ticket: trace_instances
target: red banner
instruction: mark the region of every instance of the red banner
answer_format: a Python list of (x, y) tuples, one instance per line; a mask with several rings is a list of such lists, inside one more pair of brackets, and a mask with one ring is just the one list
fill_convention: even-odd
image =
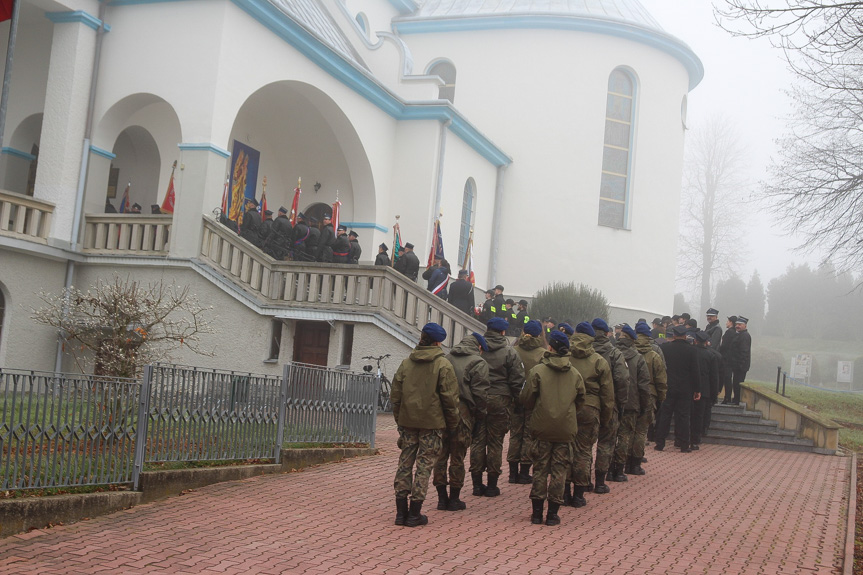
[(331, 219), (333, 227), (333, 230), (337, 230), (340, 223), (340, 211), (341, 201), (337, 200), (332, 206), (332, 217)]
[(0, 0), (0, 22), (6, 21), (11, 19), (13, 11), (14, 0)]
[(175, 198), (174, 175), (174, 171), (176, 168), (177, 162), (175, 161), (173, 165), (172, 172), (165, 198), (160, 208), (162, 213), (168, 213), (173, 214), (175, 207)]

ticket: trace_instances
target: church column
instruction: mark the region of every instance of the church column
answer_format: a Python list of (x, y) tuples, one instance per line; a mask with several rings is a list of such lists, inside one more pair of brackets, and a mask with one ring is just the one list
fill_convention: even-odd
[(202, 220), (203, 216), (212, 217), (213, 209), (220, 206), (224, 189), (224, 181), (230, 155), (228, 151), (208, 143), (180, 143), (179, 147), (181, 152), (177, 173), (175, 177), (176, 202), (172, 227), (170, 253), (172, 257), (190, 258), (199, 256), (203, 224)]
[(88, 106), (96, 45), (97, 31), (101, 22), (93, 16), (82, 11), (71, 12), (50, 12), (45, 15), (54, 22), (52, 44), (41, 137), (40, 159), (36, 176), (34, 197), (54, 203), (55, 207), (50, 242), (67, 247), (72, 241), (76, 196), (79, 185)]
[[(84, 199), (84, 214), (99, 214), (104, 212), (106, 195), (112, 162), (117, 157), (113, 153), (92, 145), (89, 148), (89, 156), (86, 191)], [(125, 187), (118, 182), (118, 189), (114, 198), (110, 198), (111, 202), (117, 209)], [(83, 242), (83, 232), (81, 238)]]

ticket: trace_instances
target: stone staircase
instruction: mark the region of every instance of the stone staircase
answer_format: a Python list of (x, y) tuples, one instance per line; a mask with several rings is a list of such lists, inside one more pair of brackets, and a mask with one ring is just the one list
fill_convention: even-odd
[(747, 411), (745, 403), (738, 406), (730, 405), (722, 405), (721, 403), (713, 406), (710, 428), (707, 435), (703, 437), (702, 442), (706, 444), (717, 444), (774, 449), (793, 451), (812, 452), (815, 446), (813, 440), (798, 438), (796, 431), (780, 429), (778, 422), (763, 419), (761, 412)]

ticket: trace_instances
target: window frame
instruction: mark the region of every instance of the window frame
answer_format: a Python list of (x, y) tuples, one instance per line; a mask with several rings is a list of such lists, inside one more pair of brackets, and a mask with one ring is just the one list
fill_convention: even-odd
[[(638, 115), (638, 78), (633, 70), (625, 66), (617, 66), (609, 73), (607, 85), (604, 124), (603, 148), (599, 196), (599, 209), (597, 215), (597, 224), (602, 227), (624, 230), (631, 230), (631, 216), (632, 184), (635, 149), (636, 127)], [(629, 129), (627, 149), (614, 143), (609, 143), (608, 130), (608, 122), (627, 125)], [(604, 202), (623, 204), (623, 217), (620, 225), (602, 221)], [(618, 200), (604, 195), (606, 176), (624, 179), (623, 200)], [(608, 150), (627, 152), (625, 173), (610, 170), (607, 164), (607, 154)], [(622, 120), (615, 117), (612, 97), (630, 99), (629, 121)], [(631, 94), (613, 91), (613, 82), (617, 73), (623, 74), (629, 82), (631, 89)]]

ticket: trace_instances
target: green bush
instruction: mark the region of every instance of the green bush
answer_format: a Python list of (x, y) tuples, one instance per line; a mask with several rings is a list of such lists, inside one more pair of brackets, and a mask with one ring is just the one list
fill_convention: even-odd
[(609, 315), (609, 302), (600, 291), (580, 283), (570, 282), (555, 282), (544, 287), (536, 293), (532, 306), (533, 315), (538, 319), (550, 316), (558, 322), (570, 319), (574, 322), (589, 321), (598, 317), (607, 319)]

